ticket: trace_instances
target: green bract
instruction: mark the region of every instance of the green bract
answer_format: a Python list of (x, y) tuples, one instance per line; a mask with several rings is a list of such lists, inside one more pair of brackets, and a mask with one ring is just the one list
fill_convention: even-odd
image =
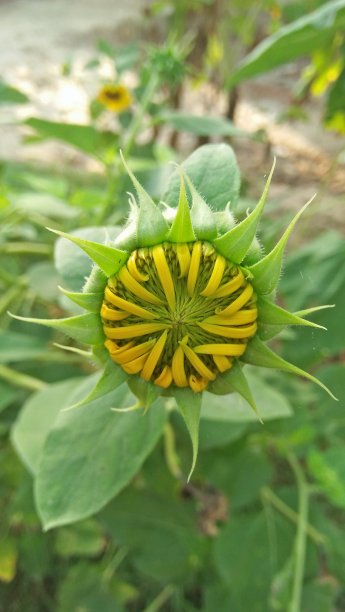
[[(83, 250), (95, 264), (81, 294), (62, 289), (64, 295), (85, 309), (85, 314), (57, 320), (24, 319), (25, 320), (61, 330), (79, 342), (92, 346), (92, 355), (102, 362), (103, 373), (93, 390), (74, 407), (102, 398), (126, 380), (139, 402), (133, 407), (147, 410), (160, 394), (173, 396), (189, 430), (193, 445), (193, 470), (197, 455), (199, 421), (203, 390), (218, 394), (238, 393), (256, 410), (255, 401), (242, 367), (243, 363), (283, 370), (306, 377), (322, 387), (333, 397), (331, 392), (313, 376), (281, 358), (264, 343), (290, 325), (319, 326), (304, 317), (319, 308), (292, 314), (275, 304), (275, 295), (281, 272), (285, 246), (292, 230), (310, 201), (296, 215), (274, 248), (267, 254), (263, 253), (256, 237), (257, 228), (265, 205), (274, 168), (274, 163), (262, 195), (254, 210), (240, 223), (235, 222), (228, 200), (233, 199), (238, 191), (237, 167), (231, 149), (224, 145), (203, 147), (203, 161), (209, 153), (209, 164), (199, 168), (197, 150), (171, 179), (166, 199), (171, 205), (155, 203), (123, 162), (136, 190), (137, 198), (130, 197), (131, 212), (126, 226), (114, 241), (102, 244), (54, 230), (58, 235), (71, 241)], [(232, 160), (229, 175), (232, 181), (225, 196), (220, 182), (217, 200), (206, 202), (194, 183), (207, 193), (207, 176), (225, 160)], [(219, 175), (224, 182), (224, 169)]]

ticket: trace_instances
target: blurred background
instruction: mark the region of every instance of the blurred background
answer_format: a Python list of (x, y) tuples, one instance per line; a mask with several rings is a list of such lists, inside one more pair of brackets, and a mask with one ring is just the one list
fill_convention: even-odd
[[(328, 612), (345, 610), (345, 552), (343, 534), (345, 498), (344, 283), (345, 241), (345, 0), (156, 0), (79, 0), (0, 0), (0, 88), (0, 606), (1, 612), (195, 611), (256, 612), (279, 611)], [(97, 228), (100, 242), (107, 227), (116, 227), (127, 215), (128, 180), (118, 160), (120, 148), (146, 188), (157, 201), (164, 193), (173, 161), (181, 162), (201, 145), (225, 141), (233, 147), (243, 176), (240, 197), (232, 207), (239, 220), (256, 204), (274, 156), (278, 157), (260, 240), (269, 250), (296, 211), (316, 192), (317, 196), (290, 239), (279, 303), (294, 311), (320, 304), (337, 304), (312, 316), (329, 332), (291, 329), (275, 341), (281, 355), (318, 376), (340, 398), (338, 404), (309, 383), (270, 371), (250, 372), (266, 416), (264, 428), (253, 418), (239, 420), (235, 412), (224, 421), (211, 416), (202, 421), (200, 459), (191, 485), (182, 485), (172, 470), (167, 436), (155, 449), (132, 484), (95, 517), (43, 534), (33, 501), (32, 484), (33, 467), (27, 459), (36, 443), (29, 434), (36, 426), (35, 411), (49, 388), (54, 396), (63, 398), (68, 380), (92, 372), (79, 355), (60, 351), (52, 345), (60, 336), (10, 320), (6, 311), (32, 316), (62, 316), (70, 309), (56, 285), (78, 291), (90, 266), (86, 257), (71, 271), (71, 261), (61, 257), (45, 227), (86, 233)], [(181, 422), (174, 418), (176, 451), (183, 466), (188, 465), (190, 448)], [(27, 414), (27, 430), (20, 416)]]

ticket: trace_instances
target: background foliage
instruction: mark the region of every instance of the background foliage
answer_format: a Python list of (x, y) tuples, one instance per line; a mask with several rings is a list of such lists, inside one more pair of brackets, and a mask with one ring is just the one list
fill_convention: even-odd
[[(129, 69), (137, 75), (133, 105), (117, 117), (116, 125), (105, 129), (103, 119), (109, 111), (91, 98), (89, 125), (75, 125), (34, 117), (25, 120), (30, 143), (56, 139), (97, 161), (103, 171), (96, 173), (3, 161), (0, 170), (0, 291), (0, 611), (146, 611), (281, 610), (323, 612), (345, 609), (345, 554), (342, 538), (345, 502), (344, 403), (344, 325), (345, 291), (343, 279), (344, 241), (340, 232), (324, 229), (308, 240), (310, 217), (299, 227), (300, 248), (289, 251), (281, 286), (282, 304), (294, 311), (323, 302), (337, 306), (314, 315), (314, 320), (328, 328), (328, 333), (293, 328), (276, 342), (283, 356), (318, 376), (340, 399), (336, 404), (318, 388), (284, 374), (248, 368), (248, 375), (265, 425), (260, 424), (248, 406), (236, 397), (208, 396), (203, 408), (199, 460), (191, 483), (185, 484), (191, 457), (189, 438), (172, 402), (168, 414), (158, 400), (144, 418), (136, 413), (116, 414), (109, 408), (134, 404), (134, 396), (123, 386), (82, 408), (61, 413), (61, 409), (82, 398), (99, 375), (82, 352), (58, 349), (57, 344), (67, 344), (64, 335), (9, 319), (7, 312), (50, 318), (81, 312), (64, 298), (57, 286), (79, 291), (90, 269), (90, 260), (73, 245), (56, 239), (44, 228), (48, 226), (99, 241), (116, 235), (128, 209), (123, 194), (131, 187), (118, 159), (120, 146), (142, 182), (155, 199), (163, 195), (171, 172), (166, 161), (181, 158), (175, 136), (187, 132), (195, 138), (215, 137), (260, 140), (264, 135), (243, 133), (231, 120), (234, 87), (244, 80), (302, 56), (310, 63), (301, 67), (295, 102), (301, 104), (307, 91), (324, 94), (325, 123), (342, 132), (344, 120), (344, 1), (277, 4), (271, 0), (258, 5), (249, 21), (242, 2), (216, 2), (217, 12), (208, 0), (171, 3), (166, 0), (152, 5), (150, 20), (165, 15), (175, 34), (162, 46), (131, 44), (119, 49), (104, 41), (85, 70), (96, 70), (103, 55), (111, 60), (117, 80)], [(222, 160), (220, 145), (216, 157), (203, 159), (198, 149), (185, 164), (207, 200), (222, 211), (230, 198), (240, 219), (253, 204), (229, 160)], [(179, 108), (179, 92), (186, 79), (212, 81), (230, 97), (227, 116), (196, 116)], [(259, 239), (269, 249), (286, 222), (273, 214)], [(2, 81), (0, 103), (26, 105), (28, 96)], [(172, 131), (169, 144), (158, 139), (167, 127)], [(229, 43), (235, 47), (230, 71), (227, 63)], [(41, 462), (42, 449), (50, 461)]]

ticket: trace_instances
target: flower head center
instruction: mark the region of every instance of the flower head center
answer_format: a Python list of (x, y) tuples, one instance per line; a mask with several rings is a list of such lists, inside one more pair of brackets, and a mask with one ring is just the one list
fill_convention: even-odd
[(190, 387), (195, 391), (201, 391), (219, 374), (231, 368), (234, 358), (242, 355), (250, 338), (255, 334), (257, 327), (256, 297), (242, 270), (217, 253), (210, 243), (197, 241), (193, 243), (176, 244), (166, 243), (132, 252), (126, 265), (114, 276), (108, 279), (101, 311), (104, 332), (107, 339), (105, 344), (112, 359), (130, 374), (138, 374), (144, 379), (165, 388), (173, 384), (179, 387)]

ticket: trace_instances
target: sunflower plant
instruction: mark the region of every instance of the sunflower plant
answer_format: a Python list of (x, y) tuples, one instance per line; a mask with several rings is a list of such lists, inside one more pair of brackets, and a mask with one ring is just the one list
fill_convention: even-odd
[[(39, 511), (46, 527), (71, 522), (97, 511), (129, 482), (166, 428), (167, 414), (176, 408), (183, 417), (192, 441), (193, 456), (189, 479), (197, 462), (199, 425), (203, 405), (218, 410), (220, 397), (225, 410), (229, 398), (236, 394), (262, 419), (255, 400), (255, 388), (251, 388), (246, 376), (246, 364), (282, 370), (312, 380), (333, 397), (331, 391), (312, 375), (283, 359), (265, 343), (291, 325), (321, 327), (305, 317), (325, 306), (318, 306), (294, 313), (289, 312), (276, 303), (276, 292), (281, 273), (285, 247), (294, 226), (310, 202), (301, 208), (272, 250), (264, 252), (256, 235), (267, 198), (274, 168), (273, 164), (261, 197), (253, 210), (239, 223), (235, 219), (231, 202), (224, 206), (220, 205), (238, 189), (238, 168), (232, 149), (226, 145), (208, 145), (199, 149), (183, 164), (175, 169), (162, 203), (156, 204), (135, 177), (123, 158), (123, 164), (134, 185), (136, 197), (130, 193), (128, 221), (116, 238), (102, 243), (55, 230), (61, 241), (70, 241), (89, 256), (93, 266), (81, 292), (62, 289), (63, 295), (83, 309), (83, 313), (61, 319), (18, 318), (63, 332), (90, 349), (86, 351), (74, 346), (67, 346), (100, 366), (100, 372), (90, 377), (77, 392), (64, 397), (61, 405), (65, 407), (54, 423), (44, 446), (36, 486)], [(111, 444), (114, 427), (117, 435), (116, 448)], [(92, 475), (84, 466), (92, 464)]]

